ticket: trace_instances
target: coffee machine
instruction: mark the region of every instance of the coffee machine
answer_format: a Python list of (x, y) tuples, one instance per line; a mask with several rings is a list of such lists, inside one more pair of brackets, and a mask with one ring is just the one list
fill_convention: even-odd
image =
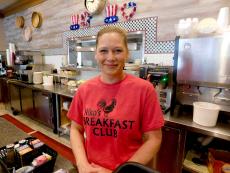
[(158, 95), (159, 102), (163, 112), (165, 113), (168, 112), (171, 106), (172, 87), (172, 67), (166, 66), (160, 66), (152, 64), (153, 65), (150, 64), (146, 65), (142, 65), (140, 68), (140, 73), (139, 71), (140, 78), (144, 79), (152, 83)]
[(2, 51), (0, 51), (0, 76), (5, 76), (6, 74), (6, 53)]
[(230, 35), (221, 34), (223, 35), (207, 36), (200, 37), (194, 38), (183, 38), (177, 37), (174, 55), (173, 85), (174, 86), (173, 107), (175, 108), (176, 105), (184, 106), (188, 105), (192, 106), (194, 102), (198, 101), (202, 101), (214, 103), (219, 105), (222, 112), (223, 111), (230, 112)]
[(32, 77), (33, 72), (35, 71), (39, 71), (41, 69), (37, 70), (38, 65), (39, 66), (43, 66), (43, 60), (42, 55), (40, 51), (30, 50), (31, 51), (25, 50), (17, 50), (15, 54), (14, 67), (13, 65), (14, 70), (14, 74), (15, 78), (22, 81), (26, 83), (31, 83), (33, 82)]

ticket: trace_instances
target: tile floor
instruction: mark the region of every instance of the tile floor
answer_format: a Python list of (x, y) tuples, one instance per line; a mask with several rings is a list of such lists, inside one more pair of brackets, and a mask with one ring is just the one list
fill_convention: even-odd
[(27, 125), (31, 128), (35, 130), (35, 131), (39, 131), (46, 135), (63, 144), (69, 147), (70, 147), (70, 144), (69, 137), (65, 135), (61, 136), (57, 136), (59, 135), (53, 133), (52, 129), (26, 116), (22, 114), (16, 115), (16, 116), (12, 114), (12, 112), (6, 109), (5, 105), (4, 105), (0, 103), (0, 115), (8, 114), (19, 120), (21, 122)]

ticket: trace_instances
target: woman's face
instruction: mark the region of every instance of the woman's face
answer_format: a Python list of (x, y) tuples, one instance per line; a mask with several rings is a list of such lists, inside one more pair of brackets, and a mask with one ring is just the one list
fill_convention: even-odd
[(109, 32), (111, 33), (106, 33), (102, 35), (99, 37), (95, 57), (101, 69), (102, 74), (112, 77), (118, 77), (122, 75), (123, 73), (123, 68), (128, 57), (128, 51), (126, 46), (124, 42), (123, 35), (122, 37), (119, 33), (113, 32)]

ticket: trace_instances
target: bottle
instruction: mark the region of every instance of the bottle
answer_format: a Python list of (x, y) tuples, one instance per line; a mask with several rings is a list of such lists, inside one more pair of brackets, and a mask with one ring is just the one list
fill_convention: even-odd
[(14, 144), (10, 144), (6, 145), (7, 154), (6, 159), (7, 166), (8, 168), (12, 168), (14, 165), (15, 159)]

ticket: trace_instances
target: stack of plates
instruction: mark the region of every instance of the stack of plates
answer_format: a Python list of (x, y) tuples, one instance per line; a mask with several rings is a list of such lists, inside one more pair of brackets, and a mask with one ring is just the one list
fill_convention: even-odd
[(28, 26), (23, 29), (23, 34), (24, 40), (29, 42), (30, 40), (31, 42), (32, 36), (32, 30), (30, 26)]

